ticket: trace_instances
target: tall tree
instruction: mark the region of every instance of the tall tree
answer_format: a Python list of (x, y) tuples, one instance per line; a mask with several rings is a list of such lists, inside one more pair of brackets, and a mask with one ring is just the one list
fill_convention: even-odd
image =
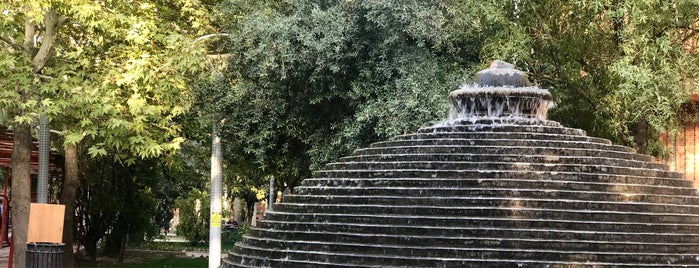
[(159, 193), (155, 190), (162, 181), (164, 173), (162, 167), (164, 159), (137, 160), (134, 164), (127, 166), (121, 163), (116, 163), (111, 156), (82, 159), (79, 164), (85, 168), (79, 173), (80, 185), (78, 189), (77, 209), (79, 240), (85, 247), (88, 256), (92, 261), (96, 261), (98, 241), (103, 241), (103, 255), (117, 257), (119, 261), (123, 260), (125, 246), (130, 242), (140, 243), (143, 239), (155, 236), (160, 229), (155, 222), (159, 198)]
[[(646, 146), (641, 137), (676, 128), (681, 104), (687, 100), (687, 92), (696, 92), (696, 79), (699, 74), (696, 54), (688, 54), (683, 47), (697, 32), (697, 1), (609, 0), (559, 1), (518, 0), (478, 1), (337, 1), (290, 0), (281, 2), (266, 1), (247, 10), (248, 14), (227, 28), (231, 34), (228, 80), (235, 81), (230, 91), (214, 99), (228, 115), (223, 135), (226, 140), (228, 155), (240, 168), (259, 169), (258, 177), (273, 175), (280, 180), (278, 185), (294, 185), (327, 162), (370, 142), (414, 130), (421, 125), (444, 118), (446, 93), (460, 83), (470, 80), (468, 75), (492, 59), (504, 59), (529, 72), (536, 83), (554, 93), (558, 106), (551, 114), (552, 118), (570, 126), (586, 129), (593, 135), (606, 137), (630, 145), (637, 142), (642, 152)], [(249, 1), (229, 1), (234, 10)], [(264, 187), (260, 180), (256, 180), (253, 187)], [(231, 178), (249, 178), (242, 174)]]
[[(681, 105), (688, 101), (688, 93), (699, 90), (695, 82), (699, 75), (699, 57), (685, 50), (685, 45), (697, 32), (699, 2), (694, 1), (676, 0), (665, 1), (637, 0), (534, 1), (522, 0), (510, 18), (513, 32), (520, 32), (518, 42), (528, 44), (517, 51), (509, 53), (509, 57), (518, 60), (518, 64), (530, 72), (533, 79), (543, 87), (550, 88), (559, 105), (551, 113), (553, 118), (567, 125), (586, 129), (593, 135), (611, 138), (617, 142), (637, 147), (640, 152), (658, 153), (653, 140), (659, 132), (677, 130), (681, 116)], [(492, 55), (503, 50), (494, 49)]]
[[(447, 112), (446, 94), (464, 80), (464, 73), (480, 64), (480, 54), (487, 40), (494, 39), (510, 22), (506, 18), (487, 16), (501, 11), (495, 6), (467, 0), (481, 13), (470, 14), (471, 20), (459, 16), (468, 13), (451, 1), (331, 1), (289, 0), (276, 4), (264, 3), (227, 29), (231, 34), (228, 79), (236, 82), (225, 96), (214, 99), (226, 112), (227, 119), (223, 131), (228, 157), (242, 167), (258, 169), (261, 176), (273, 175), (278, 180), (277, 185), (294, 186), (324, 164), (371, 142), (415, 130), (419, 127), (445, 119)], [(244, 175), (233, 178), (248, 178)]]
[[(45, 1), (10, 1), (3, 9), (0, 33), (3, 49), (0, 53), (2, 67), (0, 73), (5, 82), (0, 87), (0, 110), (13, 112), (16, 133), (27, 134), (18, 138), (31, 139), (30, 125), (40, 111), (47, 114), (62, 127), (67, 153), (77, 152), (72, 147), (88, 136), (94, 142), (88, 152), (93, 156), (113, 155), (119, 162), (134, 163), (136, 159), (159, 156), (178, 148), (183, 139), (179, 135), (180, 128), (172, 120), (188, 109), (187, 82), (197, 78), (203, 67), (204, 48), (193, 41), (212, 29), (210, 20), (214, 1), (183, 0), (177, 1), (142, 1), (137, 4), (115, 1), (92, 1), (76, 0), (67, 2)], [(14, 233), (17, 245), (15, 267), (23, 267), (27, 223), (25, 219), (29, 198), (28, 159), (17, 156), (14, 169), (13, 192)], [(65, 241), (72, 241), (72, 209), (76, 178), (71, 171), (66, 178), (63, 193), (67, 207)], [(20, 155), (31, 149), (31, 143), (17, 141), (16, 152)], [(72, 267), (72, 247), (67, 244), (66, 267)], [(70, 165), (78, 161), (66, 161)], [(66, 167), (70, 171), (78, 167)], [(72, 160), (78, 156), (67, 156)]]
[[(23, 15), (7, 17), (16, 10), (5, 9), (2, 24), (4, 29), (11, 29), (10, 32), (4, 32), (0, 37), (3, 42), (3, 49), (0, 56), (3, 60), (3, 68), (2, 79), (7, 82), (0, 86), (3, 107), (14, 112), (14, 132), (12, 164), (13, 176), (12, 183), (13, 195), (11, 200), (13, 224), (13, 237), (15, 245), (15, 259), (14, 264), (18, 267), (23, 267), (25, 258), (30, 197), (30, 157), (33, 143), (32, 138), (31, 123), (36, 114), (39, 102), (47, 103), (38, 98), (37, 94), (43, 79), (47, 79), (45, 68), (54, 51), (56, 45), (57, 31), (62, 25), (66, 18), (58, 13), (53, 9), (32, 9), (23, 5)], [(11, 33), (15, 36), (5, 36)], [(37, 39), (42, 36), (40, 43)]]

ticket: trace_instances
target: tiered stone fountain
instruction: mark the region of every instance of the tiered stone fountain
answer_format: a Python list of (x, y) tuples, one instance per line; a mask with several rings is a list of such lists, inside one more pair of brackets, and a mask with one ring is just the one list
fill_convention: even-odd
[(328, 165), (313, 178), (306, 179), (294, 195), (289, 196), (240, 242), (224, 261), (224, 267), (685, 267), (699, 267), (699, 202), (696, 189), (678, 173), (668, 171), (666, 166), (652, 162), (651, 157), (634, 153), (630, 148), (613, 145), (608, 140), (586, 136), (585, 131), (563, 127), (559, 123), (546, 120), (546, 111), (553, 105), (549, 91), (530, 86), (525, 75), (499, 60), (490, 69), (480, 72), (475, 85), (465, 86), (449, 94), (454, 106), (448, 122), (377, 143)]

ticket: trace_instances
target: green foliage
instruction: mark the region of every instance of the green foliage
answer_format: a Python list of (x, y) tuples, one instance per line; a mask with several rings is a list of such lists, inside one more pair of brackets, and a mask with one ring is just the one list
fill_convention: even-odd
[[(247, 186), (239, 191), (240, 196), (250, 196), (266, 187), (266, 177), (275, 176), (278, 185), (293, 186), (326, 163), (372, 142), (408, 132), (444, 118), (446, 111), (445, 95), (458, 84), (468, 81), (474, 71), (483, 67), (479, 63), (497, 59), (509, 60), (528, 72), (532, 80), (553, 92), (558, 105), (551, 113), (552, 118), (566, 125), (585, 129), (592, 135), (605, 137), (630, 145), (635, 141), (638, 122), (647, 122), (651, 129), (649, 139), (659, 132), (677, 129), (682, 103), (687, 102), (687, 92), (697, 92), (695, 80), (699, 74), (697, 55), (689, 53), (683, 46), (696, 32), (698, 2), (677, 0), (663, 2), (646, 0), (620, 1), (608, 0), (586, 1), (337, 1), (290, 0), (252, 4), (247, 1), (229, 1), (223, 11), (234, 19), (225, 24), (232, 36), (228, 45), (231, 56), (225, 78), (216, 82), (207, 93), (217, 110), (226, 115), (223, 131), (230, 168), (235, 170), (228, 178)], [(650, 144), (649, 150), (656, 151), (657, 145)]]
[[(96, 160), (80, 168), (95, 168), (94, 177), (81, 176), (79, 209), (83, 226), (81, 238), (88, 247), (91, 258), (95, 258), (97, 241), (108, 231), (107, 252), (119, 249), (127, 235), (140, 239), (168, 220), (165, 210), (174, 200), (166, 200), (158, 211), (155, 205), (165, 190), (155, 186), (154, 179), (164, 179), (165, 170), (154, 170), (165, 163), (152, 159), (166, 155), (171, 156), (183, 143), (181, 127), (175, 120), (189, 110), (191, 104), (188, 84), (207, 76), (210, 67), (206, 59), (207, 43), (196, 40), (199, 36), (216, 32), (216, 26), (210, 19), (214, 18), (216, 1), (205, 0), (97, 1), (78, 0), (60, 1), (31, 0), (27, 1), (5, 1), (0, 18), (0, 78), (0, 124), (34, 121), (40, 112), (49, 116), (53, 129), (61, 129), (66, 144), (90, 144), (79, 156), (91, 156)], [(124, 205), (124, 198), (134, 203), (129, 207)], [(152, 219), (156, 213), (162, 214), (159, 219)], [(148, 171), (144, 165), (152, 165)], [(62, 189), (67, 193), (74, 189)], [(69, 203), (74, 200), (60, 200)]]
[[(217, 32), (213, 18), (217, 17), (215, 6), (219, 1), (211, 0), (140, 1), (136, 2), (71, 0), (67, 1), (30, 0), (5, 2), (0, 17), (0, 79), (0, 124), (4, 125), (13, 122), (33, 122), (39, 113), (48, 114), (54, 129), (61, 129), (65, 144), (90, 144), (80, 155), (95, 157), (80, 168), (93, 168), (97, 171), (89, 177), (83, 173), (79, 193), (79, 206), (82, 228), (80, 239), (89, 246), (90, 257), (95, 258), (97, 242), (107, 233), (105, 253), (117, 253), (128, 235), (136, 240), (151, 236), (172, 217), (168, 213), (177, 194), (177, 188), (190, 189), (177, 176), (193, 172), (163, 168), (164, 162), (152, 159), (166, 155), (176, 162), (182, 159), (172, 153), (180, 148), (184, 140), (177, 119), (189, 110), (191, 103), (189, 84), (208, 76), (207, 50), (212, 43), (201, 41), (200, 36)], [(128, 207), (125, 200), (133, 203)]]
[(176, 201), (176, 205), (179, 209), (180, 222), (177, 227), (177, 234), (186, 238), (192, 244), (196, 244), (208, 240), (209, 229), (210, 207), (209, 209), (210, 198), (208, 192), (192, 189), (187, 195), (180, 198)]
[[(167, 159), (136, 160), (133, 164), (127, 165), (114, 161), (114, 157), (110, 155), (103, 157), (81, 159), (80, 165), (83, 169), (80, 175), (80, 185), (78, 191), (77, 209), (79, 218), (78, 225), (80, 225), (78, 237), (81, 243), (87, 247), (91, 257), (96, 253), (97, 241), (103, 240), (103, 254), (114, 256), (118, 255), (124, 245), (132, 246), (137, 245), (156, 237), (163, 228), (169, 228), (177, 199), (194, 189), (204, 188), (206, 183), (205, 176), (200, 172), (206, 172), (205, 156), (198, 154), (203, 149), (191, 142), (185, 142), (182, 150)], [(208, 208), (209, 203), (201, 203)], [(86, 144), (80, 148), (86, 147), (91, 148)]]
[(234, 244), (242, 239), (243, 235), (247, 234), (248, 233), (250, 229), (249, 225), (245, 224), (237, 228), (232, 230), (224, 230), (222, 233), (222, 244), (230, 245), (234, 245)]
[[(258, 169), (256, 178), (274, 175), (278, 185), (286, 184), (292, 187), (326, 163), (369, 143), (396, 135), (414, 131), (418, 128), (445, 118), (447, 111), (446, 94), (464, 80), (462, 71), (478, 65), (481, 46), (492, 34), (472, 29), (470, 21), (454, 18), (464, 12), (449, 2), (433, 1), (333, 1), (282, 1), (279, 6), (262, 5), (229, 29), (232, 34), (228, 50), (232, 53), (226, 74), (228, 81), (235, 81), (223, 97), (215, 99), (226, 118), (223, 135), (226, 141), (227, 156), (242, 169)], [(488, 30), (504, 28), (494, 18), (476, 16)], [(498, 10), (490, 6), (481, 6), (494, 14)]]
[[(149, 250), (166, 251), (170, 251), (180, 253), (183, 251), (207, 251), (209, 247), (208, 243), (204, 242), (193, 245), (189, 242), (182, 242), (160, 241), (147, 241), (133, 248), (138, 249)], [(226, 251), (233, 250), (234, 244), (222, 241), (222, 250)]]
[[(117, 1), (101, 2), (75, 0), (66, 2), (44, 1), (12, 1), (2, 8), (6, 11), (1, 17), (0, 39), (4, 49), (0, 51), (0, 63), (4, 67), (0, 75), (5, 82), (0, 88), (0, 108), (9, 117), (16, 108), (22, 108), (26, 114), (15, 115), (16, 121), (31, 122), (40, 111), (49, 115), (54, 123), (64, 124), (66, 142), (73, 144), (87, 136), (96, 141), (88, 152), (94, 157), (110, 154), (130, 163), (136, 159), (154, 157), (177, 150), (183, 140), (178, 133), (182, 130), (173, 120), (188, 110), (190, 105), (187, 84), (206, 75), (205, 44), (194, 41), (198, 36), (213, 32), (215, 27), (210, 20), (216, 2), (195, 0), (161, 1), (141, 1), (137, 4)], [(58, 22), (55, 32), (36, 31), (46, 26), (50, 14), (55, 14)], [(25, 28), (37, 32), (32, 38), (39, 41), (36, 48), (21, 47), (32, 40), (25, 40)], [(44, 43), (52, 45), (51, 53), (44, 54), (49, 58), (45, 65), (37, 66), (36, 62), (42, 54)], [(25, 23), (25, 18), (31, 23), (32, 29)]]
[(159, 230), (154, 220), (158, 201), (156, 195), (153, 191), (160, 179), (158, 160), (139, 161), (128, 167), (120, 163), (115, 163), (111, 157), (94, 158), (82, 159), (80, 165), (84, 168), (80, 175), (80, 185), (77, 192), (77, 215), (79, 219), (76, 223), (79, 227), (78, 239), (86, 248), (90, 258), (95, 260), (97, 251), (98, 242), (106, 235), (105, 244), (105, 253), (115, 255), (119, 253), (123, 244), (128, 236), (138, 240), (149, 237), (153, 237)]
[(160, 169), (162, 176), (154, 190), (155, 195), (158, 199), (157, 211), (155, 219), (158, 227), (165, 228), (170, 228), (170, 221), (173, 217), (173, 211), (176, 209), (175, 200), (187, 194), (193, 189), (205, 189), (207, 183), (209, 163), (207, 158), (210, 154), (209, 149), (192, 140), (187, 140), (182, 144), (182, 148), (164, 160), (168, 164), (160, 165)]
[(187, 242), (181, 242), (159, 241), (146, 241), (146, 242), (134, 248), (146, 250), (169, 251), (177, 252), (188, 251), (203, 251), (208, 249), (208, 244), (200, 243), (196, 245), (192, 245), (191, 243)]
[(695, 82), (699, 75), (699, 58), (696, 53), (690, 53), (685, 46), (688, 37), (695, 34), (699, 16), (690, 10), (697, 10), (699, 3), (695, 1), (674, 0), (669, 1), (629, 0), (625, 1), (596, 0), (592, 1), (521, 1), (519, 18), (510, 20), (527, 33), (524, 40), (532, 45), (522, 64), (532, 73), (532, 77), (545, 88), (550, 88), (559, 106), (551, 112), (553, 118), (567, 125), (588, 130), (592, 135), (608, 137), (631, 146), (635, 141), (636, 124), (641, 121), (649, 123), (651, 135), (679, 128), (681, 117), (681, 105), (688, 101), (688, 92), (697, 92), (698, 88)]

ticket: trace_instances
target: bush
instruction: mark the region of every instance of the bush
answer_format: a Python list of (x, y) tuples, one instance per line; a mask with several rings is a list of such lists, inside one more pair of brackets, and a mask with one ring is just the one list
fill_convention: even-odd
[(152, 241), (148, 241), (136, 247), (131, 247), (133, 248), (147, 250), (172, 251), (180, 252), (184, 250), (191, 251), (204, 251), (208, 249), (208, 243), (200, 243), (196, 245), (193, 245), (188, 242), (172, 242), (158, 241), (160, 242)]
[(177, 227), (177, 234), (187, 239), (193, 245), (208, 240), (209, 230), (209, 206), (210, 202), (208, 193), (197, 189), (193, 189), (183, 198), (179, 198), (175, 203), (179, 210), (180, 221)]
[(247, 233), (250, 229), (248, 225), (241, 225), (241, 226), (235, 229), (231, 230), (226, 230), (222, 231), (222, 244), (227, 245), (231, 245), (231, 246), (242, 239), (243, 235)]

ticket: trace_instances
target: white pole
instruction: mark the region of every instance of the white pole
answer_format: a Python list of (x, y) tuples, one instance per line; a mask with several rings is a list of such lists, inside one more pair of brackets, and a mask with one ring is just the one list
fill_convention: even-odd
[(210, 209), (211, 213), (210, 222), (209, 247), (209, 268), (218, 268), (221, 264), (221, 223), (222, 219), (221, 215), (222, 209), (222, 204), (221, 200), (222, 192), (222, 156), (221, 141), (218, 135), (218, 122), (214, 122), (212, 129), (212, 144), (211, 167), (211, 205)]

